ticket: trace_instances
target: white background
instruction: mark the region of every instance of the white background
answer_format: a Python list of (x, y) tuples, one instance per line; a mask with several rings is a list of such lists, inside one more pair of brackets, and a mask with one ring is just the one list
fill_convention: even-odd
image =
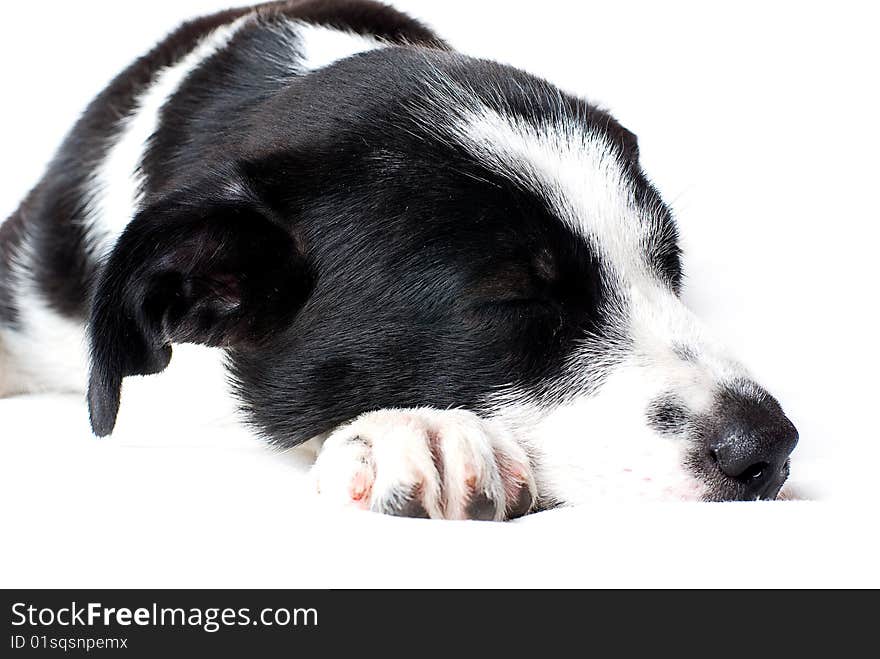
[[(383, 519), (373, 515), (337, 516), (321, 510), (305, 495), (296, 456), (278, 456), (226, 427), (212, 398), (171, 374), (129, 386), (119, 436), (101, 443), (89, 437), (83, 405), (77, 398), (40, 397), (0, 402), (1, 586), (642, 586), (805, 586), (880, 585), (877, 565), (877, 326), (877, 75), (876, 20), (868, 3), (736, 3), (725, 8), (700, 2), (440, 2), (396, 0), (393, 4), (426, 21), (463, 51), (517, 65), (605, 106), (639, 136), (645, 168), (677, 212), (686, 252), (686, 300), (780, 400), (802, 433), (795, 463), (794, 491), (812, 501), (749, 505), (596, 506), (541, 515), (514, 525), (447, 524)], [(154, 3), (83, 0), (10, 4), (0, 25), (0, 217), (8, 216), (31, 186), (78, 113), (112, 76), (184, 18), (225, 7), (225, 1), (193, 0)], [(200, 411), (182, 418), (194, 395), (204, 400)]]

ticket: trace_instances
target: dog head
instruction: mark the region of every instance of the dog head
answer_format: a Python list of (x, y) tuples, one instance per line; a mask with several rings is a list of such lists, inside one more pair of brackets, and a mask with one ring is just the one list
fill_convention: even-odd
[(291, 446), (372, 409), (415, 406), (464, 407), (506, 423), (520, 436), (555, 498), (575, 502), (591, 495), (722, 500), (775, 498), (786, 478), (797, 432), (780, 407), (705, 331), (679, 300), (682, 277), (677, 232), (672, 214), (640, 169), (637, 140), (608, 114), (520, 71), (447, 53), (395, 48), (360, 55), (295, 81), (288, 90), (258, 107), (241, 132), (219, 137), (196, 182), (182, 173), (153, 195), (119, 240), (99, 279), (91, 319), (92, 371), (89, 399), (96, 433), (112, 431), (124, 376), (159, 372), (169, 363), (172, 343), (193, 342), (226, 348), (237, 393), (254, 426), (278, 445)]

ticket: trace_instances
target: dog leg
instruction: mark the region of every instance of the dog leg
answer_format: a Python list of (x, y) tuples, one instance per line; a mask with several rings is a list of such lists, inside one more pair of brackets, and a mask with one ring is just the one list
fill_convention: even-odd
[(330, 434), (312, 471), (320, 496), (340, 504), (397, 516), (442, 519), (504, 520), (522, 516), (533, 508), (536, 497), (536, 486), (526, 454), (504, 431), (468, 412), (456, 410), (415, 409), (411, 410), (385, 410), (367, 414)]

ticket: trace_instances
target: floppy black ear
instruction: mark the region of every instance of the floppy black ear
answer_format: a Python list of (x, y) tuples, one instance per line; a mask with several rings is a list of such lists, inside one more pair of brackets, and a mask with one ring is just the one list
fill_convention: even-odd
[(171, 358), (173, 343), (194, 343), (220, 347), (256, 347), (278, 325), (293, 317), (305, 300), (311, 287), (305, 261), (290, 233), (254, 202), (239, 201), (165, 202), (141, 212), (124, 231), (101, 274), (93, 298), (90, 325), (91, 368), (88, 398), (92, 428), (97, 436), (108, 436), (114, 428), (119, 407), (122, 379), (128, 376), (155, 374), (165, 370)]

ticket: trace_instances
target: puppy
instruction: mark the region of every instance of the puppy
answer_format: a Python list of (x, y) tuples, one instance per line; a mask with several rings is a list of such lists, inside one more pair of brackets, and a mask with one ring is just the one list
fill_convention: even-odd
[(682, 271), (675, 220), (640, 168), (637, 138), (605, 112), (519, 70), (458, 54), (417, 21), (370, 0), (299, 0), (231, 10), (187, 23), (117, 77), (85, 111), (34, 190), (0, 229), (0, 391), (87, 390), (92, 426), (99, 437), (113, 432), (124, 378), (159, 373), (170, 363), (173, 344), (198, 343), (224, 350), (233, 391), (249, 423), (267, 440), (286, 449), (316, 437), (324, 442), (314, 473), (322, 497), (393, 515), (502, 521), (544, 507), (599, 498), (720, 501), (775, 499), (787, 477), (797, 432), (778, 404), (702, 327), (679, 300)]

